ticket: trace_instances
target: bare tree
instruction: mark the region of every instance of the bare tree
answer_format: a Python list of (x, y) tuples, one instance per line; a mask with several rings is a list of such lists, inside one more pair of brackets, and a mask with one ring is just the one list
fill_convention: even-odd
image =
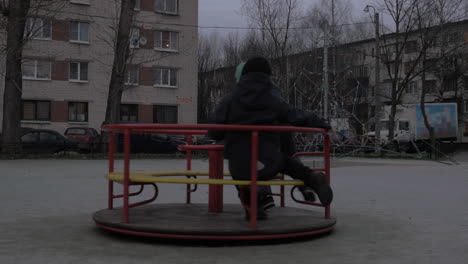
[(36, 34), (38, 30), (42, 30), (42, 26), (36, 25), (36, 21), (35, 17), (39, 15), (46, 17), (50, 17), (57, 13), (64, 5), (62, 1), (44, 0), (24, 0), (10, 1), (0, 0), (0, 30), (6, 28), (6, 42), (1, 49), (6, 53), (6, 61), (4, 91), (4, 95), (2, 129), (2, 153), (13, 154), (21, 152), (20, 138), (21, 116), (22, 79), (22, 62), (23, 50), (26, 43)]
[(267, 57), (272, 61), (272, 66), (279, 69), (278, 74), (274, 74), (273, 78), (283, 89), (285, 94), (290, 93), (288, 70), (286, 58), (292, 48), (291, 37), (292, 28), (297, 27), (300, 21), (302, 8), (300, 0), (261, 0), (257, 1), (243, 0), (242, 9), (242, 13), (250, 19), (251, 25), (261, 29), (261, 41)]
[[(384, 0), (381, 6), (382, 11), (389, 15), (393, 23), (391, 29), (393, 33), (384, 35), (383, 40), (384, 44), (382, 48), (381, 59), (385, 66), (390, 88), (387, 95), (383, 95), (390, 99), (390, 103), (391, 107), (389, 117), (389, 142), (393, 142), (394, 136), (395, 118), (397, 105), (401, 104), (402, 97), (409, 84), (418, 77), (422, 77), (423, 81), (423, 87), (426, 76), (427, 68), (432, 66), (426, 63), (428, 54), (432, 51), (433, 46), (439, 37), (443, 32), (444, 27), (447, 23), (456, 21), (461, 18), (453, 15), (458, 13), (457, 0), (418, 1), (416, 0)], [(423, 112), (427, 125), (429, 125), (427, 115)], [(425, 96), (421, 95), (421, 100), (425, 101)], [(423, 88), (422, 95), (427, 90)], [(424, 102), (420, 102), (423, 107)], [(443, 59), (443, 56), (437, 59)], [(448, 10), (450, 5), (451, 11)], [(452, 16), (448, 16), (449, 12)]]
[(213, 33), (208, 36), (204, 34), (199, 35), (198, 52), (198, 117), (198, 122), (204, 122), (206, 121), (214, 106), (213, 89), (212, 83), (214, 78), (214, 70), (222, 65), (221, 54), (219, 47), (219, 36)]
[(114, 59), (109, 87), (105, 119), (104, 124), (118, 123), (120, 120), (120, 106), (125, 84), (125, 73), (127, 68), (128, 60), (130, 56), (130, 34), (133, 23), (134, 17), (135, 0), (121, 0), (120, 11), (117, 35), (114, 52)]

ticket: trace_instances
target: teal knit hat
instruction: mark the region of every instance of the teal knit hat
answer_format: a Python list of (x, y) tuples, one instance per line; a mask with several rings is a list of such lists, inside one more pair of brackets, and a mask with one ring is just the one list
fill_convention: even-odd
[(238, 83), (241, 77), (245, 64), (244, 62), (240, 63), (236, 68), (235, 73), (235, 77), (236, 83)]

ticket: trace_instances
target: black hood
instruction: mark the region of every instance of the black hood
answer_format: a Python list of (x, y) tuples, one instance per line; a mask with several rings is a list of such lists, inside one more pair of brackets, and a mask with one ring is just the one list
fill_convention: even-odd
[(262, 109), (271, 105), (267, 100), (265, 100), (264, 96), (272, 91), (275, 87), (272, 82), (270, 76), (264, 73), (259, 73), (255, 72), (253, 73), (249, 73), (242, 76), (237, 86), (236, 95), (235, 97), (237, 98), (239, 103), (244, 107), (248, 109)]

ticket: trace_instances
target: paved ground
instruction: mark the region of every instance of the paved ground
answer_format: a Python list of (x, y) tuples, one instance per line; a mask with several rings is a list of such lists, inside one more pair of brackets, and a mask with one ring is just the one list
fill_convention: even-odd
[[(62, 160), (0, 160), (0, 264), (19, 263), (81, 263), (220, 263), (224, 264), (235, 263), (393, 263), (466, 263), (468, 256), (468, 190), (468, 159), (461, 159), (461, 165), (453, 166), (428, 161), (344, 160), (337, 161), (332, 173), (335, 196), (332, 212), (338, 220), (335, 232), (328, 236), (317, 239), (283, 244), (246, 246), (232, 245), (219, 245), (177, 244), (145, 239), (133, 239), (103, 233), (95, 228), (91, 218), (93, 212), (106, 207), (106, 182), (103, 177), (106, 170), (106, 161)], [(138, 160), (132, 163), (133, 168), (146, 169), (183, 167), (183, 160)], [(182, 202), (183, 187), (175, 185), (163, 185), (160, 202)], [(196, 193), (195, 202), (205, 202), (207, 194), (205, 188)], [(231, 187), (226, 195), (227, 202), (237, 202)], [(206, 161), (200, 160), (195, 162), (195, 168), (206, 168)]]

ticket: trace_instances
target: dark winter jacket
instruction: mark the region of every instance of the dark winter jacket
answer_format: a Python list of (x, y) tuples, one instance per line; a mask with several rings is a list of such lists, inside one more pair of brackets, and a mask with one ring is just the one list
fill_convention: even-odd
[[(280, 96), (279, 88), (274, 85), (267, 74), (254, 72), (243, 75), (234, 91), (223, 99), (215, 111), (211, 121), (217, 124), (263, 125), (287, 125), (324, 128), (330, 129), (330, 127), (325, 121), (314, 114), (296, 109), (285, 102)], [(251, 133), (247, 132), (229, 131), (225, 132), (219, 131), (210, 131), (209, 136), (214, 139), (219, 140), (225, 139), (225, 155), (229, 161), (238, 161), (246, 164), (250, 161)], [(280, 136), (278, 132), (261, 132), (259, 138), (259, 160), (267, 166), (278, 161), (282, 157), (280, 149)]]

